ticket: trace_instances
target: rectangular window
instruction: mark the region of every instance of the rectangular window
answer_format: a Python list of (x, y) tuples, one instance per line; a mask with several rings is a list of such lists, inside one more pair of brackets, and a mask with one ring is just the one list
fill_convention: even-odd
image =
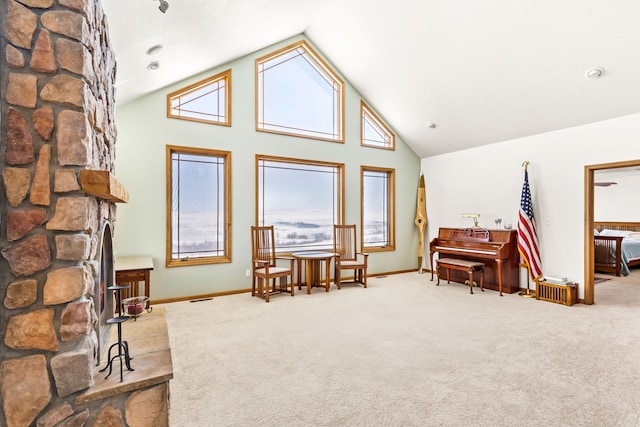
[(263, 156), (257, 155), (256, 160), (257, 188), (256, 221), (258, 225), (274, 225), (277, 252), (289, 252), (303, 250), (329, 250), (333, 248), (333, 224), (341, 223), (343, 215), (343, 164)]
[(230, 242), (231, 219), (230, 202), (231, 153), (226, 151), (167, 146), (167, 267), (220, 263), (231, 261)]
[(364, 250), (369, 252), (395, 250), (395, 169), (361, 166), (361, 190), (362, 198), (361, 202), (362, 240)]

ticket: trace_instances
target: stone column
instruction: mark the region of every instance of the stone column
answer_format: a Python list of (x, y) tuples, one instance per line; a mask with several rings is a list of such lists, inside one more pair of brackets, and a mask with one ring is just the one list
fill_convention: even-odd
[(116, 135), (114, 104), (115, 58), (110, 46), (107, 23), (100, 0), (0, 0), (0, 171), (0, 301), (0, 425), (15, 426), (94, 425), (124, 425), (125, 409), (121, 397), (77, 406), (73, 397), (93, 385), (97, 354), (95, 285), (99, 274), (98, 246), (103, 225), (115, 221), (115, 205), (84, 193), (79, 182), (80, 170), (93, 169), (113, 172)]

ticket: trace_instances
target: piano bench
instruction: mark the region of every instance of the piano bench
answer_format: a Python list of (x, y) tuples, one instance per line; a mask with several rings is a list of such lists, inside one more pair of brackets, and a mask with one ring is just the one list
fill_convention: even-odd
[(473, 294), (473, 287), (474, 283), (473, 276), (474, 272), (479, 272), (480, 279), (479, 282), (481, 291), (484, 292), (483, 286), (484, 276), (484, 263), (460, 259), (446, 258), (436, 259), (437, 268), (436, 266), (438, 279), (436, 286), (439, 286), (441, 274), (441, 269), (447, 269), (447, 283), (450, 283), (450, 270), (465, 271), (469, 273), (469, 280), (464, 283), (468, 282), (470, 287), (470, 294)]

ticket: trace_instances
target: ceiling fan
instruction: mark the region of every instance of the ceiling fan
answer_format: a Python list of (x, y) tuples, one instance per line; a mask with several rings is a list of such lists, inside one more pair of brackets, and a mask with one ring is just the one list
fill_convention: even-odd
[(613, 182), (609, 181), (608, 182), (604, 181), (606, 182), (594, 182), (594, 186), (607, 187), (611, 186), (612, 185), (617, 185), (617, 182)]

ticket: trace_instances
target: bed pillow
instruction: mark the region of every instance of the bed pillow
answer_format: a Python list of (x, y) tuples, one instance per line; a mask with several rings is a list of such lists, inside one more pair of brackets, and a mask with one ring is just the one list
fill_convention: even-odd
[(594, 229), (594, 236), (598, 236), (599, 235), (599, 231), (596, 229)]
[(625, 230), (616, 230), (604, 229), (598, 234), (601, 236), (615, 236), (613, 237), (619, 236), (623, 236), (621, 237), (627, 236), (632, 233), (634, 233), (633, 231)]
[(632, 240), (639, 241), (640, 243), (640, 232), (631, 232), (631, 233), (625, 236), (624, 239), (627, 240)]

